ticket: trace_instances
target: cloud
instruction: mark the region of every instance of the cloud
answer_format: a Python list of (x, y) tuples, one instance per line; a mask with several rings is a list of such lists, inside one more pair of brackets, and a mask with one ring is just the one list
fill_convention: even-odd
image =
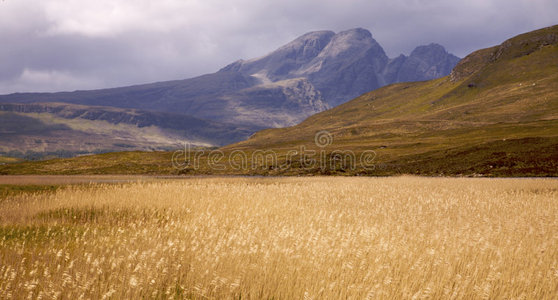
[(12, 80), (0, 81), (0, 89), (13, 89), (17, 91), (21, 91), (26, 89), (31, 86), (38, 90), (48, 90), (59, 91), (64, 90), (69, 86), (78, 86), (84, 89), (90, 88), (94, 88), (102, 84), (102, 82), (98, 82), (98, 79), (94, 77), (85, 77), (77, 72), (77, 74), (61, 71), (46, 71), (40, 70), (24, 69), (16, 80)]
[(450, 52), (463, 56), (477, 49), (497, 44), (514, 35), (553, 24), (558, 13), (558, 2), (551, 0), (483, 0), (457, 1), (433, 0), (393, 0), (389, 1), (369, 0), (286, 0), (282, 1), (222, 0), (5, 0), (0, 2), (0, 62), (0, 93), (23, 91), (53, 91), (110, 87), (156, 81), (186, 78), (215, 71), (232, 61), (261, 56), (308, 31), (325, 29), (337, 31), (355, 27), (368, 28), (391, 57), (404, 53), (408, 54), (418, 45), (434, 42), (444, 45)]

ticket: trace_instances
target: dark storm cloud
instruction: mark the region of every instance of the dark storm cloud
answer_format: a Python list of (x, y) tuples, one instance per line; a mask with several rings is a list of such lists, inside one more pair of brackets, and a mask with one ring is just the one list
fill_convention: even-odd
[(23, 91), (49, 91), (98, 88), (191, 77), (214, 71), (235, 60), (261, 56), (307, 31), (328, 29), (338, 31), (359, 26), (368, 29), (391, 57), (412, 51), (415, 46), (435, 42), (443, 45), (451, 52), (462, 57), (474, 50), (495, 45), (517, 34), (557, 23), (558, 2), (551, 0), (478, 0), (466, 1), (410, 0), (374, 1), (366, 0), (326, 1), (314, 0), (258, 1), (252, 0), (171, 0), (159, 1), (137, 0), (4, 0), (0, 5), (0, 93)]

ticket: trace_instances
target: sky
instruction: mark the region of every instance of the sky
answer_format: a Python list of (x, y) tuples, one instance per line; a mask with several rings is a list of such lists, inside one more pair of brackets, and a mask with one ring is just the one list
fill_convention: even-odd
[(515, 35), (547, 26), (558, 24), (558, 0), (316, 0), (80, 0), (0, 0), (0, 94), (19, 92), (46, 92), (104, 88), (186, 78), (214, 72), (234, 61), (262, 56), (307, 32), (318, 30), (332, 30), (336, 32), (357, 27), (368, 29), (390, 57), (395, 57), (402, 53), (407, 55), (417, 46), (434, 42), (442, 45), (451, 53), (463, 57), (475, 50), (496, 45)]

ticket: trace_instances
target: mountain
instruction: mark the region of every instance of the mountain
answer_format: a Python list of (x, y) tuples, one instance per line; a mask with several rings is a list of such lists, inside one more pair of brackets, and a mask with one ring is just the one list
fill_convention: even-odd
[(443, 47), (435, 44), (417, 47), (408, 58), (403, 55), (394, 60), (405, 60), (400, 64), (392, 64), (382, 48), (372, 37), (371, 32), (358, 28), (336, 33), (329, 31), (320, 31), (308, 33), (281, 47), (275, 51), (261, 58), (237, 61), (214, 73), (188, 79), (108, 89), (55, 93), (19, 93), (0, 96), (0, 103), (60, 102), (75, 104), (151, 110), (185, 114), (220, 122), (227, 122), (258, 127), (281, 127), (294, 125), (311, 115), (349, 100), (364, 93), (395, 82), (427, 80), (447, 75), (459, 59), (445, 51)]
[(132, 149), (141, 150), (166, 150), (181, 147), (181, 143), (187, 142), (193, 145), (202, 146), (222, 145), (245, 138), (252, 133), (252, 128), (245, 128), (230, 124), (204, 120), (189, 116), (177, 114), (131, 109), (125, 109), (57, 103), (34, 103), (30, 104), (0, 104), (0, 152), (13, 152), (17, 151), (23, 153), (27, 151), (44, 152), (55, 152), (63, 150), (68, 153), (86, 153), (104, 150), (123, 151)]
[(402, 55), (394, 59), (390, 60), (384, 71), (384, 77), (386, 82), (394, 83), (412, 81), (424, 81), (439, 78), (448, 75), (460, 59), (446, 51), (443, 46), (436, 44), (431, 44), (426, 46), (419, 46), (411, 53), (409, 57)]
[[(345, 172), (370, 172), (374, 174), (414, 173), (423, 174), (459, 174), (518, 175), (525, 176), (558, 175), (558, 25), (517, 36), (497, 46), (472, 53), (459, 62), (449, 76), (425, 82), (398, 83), (370, 92), (327, 111), (314, 115), (294, 127), (262, 130), (247, 140), (224, 148), (228, 151), (241, 150), (249, 152), (259, 149), (272, 149), (279, 153), (304, 146), (308, 149), (333, 151), (346, 150), (359, 154), (367, 150), (375, 151), (374, 170), (341, 170)], [(429, 49), (420, 49), (407, 58), (401, 60), (399, 68), (424, 69), (413, 61)], [(331, 143), (327, 148), (316, 147), (315, 138), (318, 133), (325, 133)], [(324, 171), (314, 169), (297, 172), (319, 172)], [(442, 62), (439, 66), (442, 71), (447, 65)]]
[(442, 46), (435, 44), (417, 47), (409, 57), (402, 55), (394, 59), (389, 59), (380, 45), (372, 36), (370, 32), (360, 27), (335, 34), (330, 31), (319, 31), (306, 34), (296, 39), (290, 43), (263, 57), (246, 61), (240, 60), (222, 69), (221, 71), (234, 71), (257, 78), (262, 82), (273, 82), (287, 79), (300, 78), (307, 78), (321, 94), (325, 102), (332, 107), (345, 102), (364, 93), (392, 83), (407, 81), (418, 81), (434, 79), (448, 75), (453, 67), (458, 63), (459, 58), (447, 52)]
[[(516, 36), (497, 46), (473, 52), (458, 63), (448, 76), (428, 81), (393, 84), (365, 94), (331, 109), (314, 115), (294, 127), (261, 130), (247, 140), (220, 148), (216, 156), (207, 151), (190, 153), (189, 158), (199, 157), (197, 167), (184, 164), (184, 152), (123, 152), (74, 158), (0, 165), (0, 174), (233, 174), (288, 175), (308, 174), (388, 175), (407, 174), (469, 176), (558, 176), (558, 25)], [(408, 58), (404, 58), (397, 69), (401, 68)], [(320, 33), (327, 39), (330, 34)]]
[[(134, 115), (140, 110), (152, 120), (155, 127), (183, 131), (178, 136), (201, 141), (205, 144), (216, 146), (239, 141), (260, 129), (293, 126), (310, 116), (328, 109), (369, 91), (394, 82), (424, 80), (447, 75), (459, 59), (446, 52), (442, 46), (433, 44), (416, 48), (409, 57), (403, 55), (393, 60), (389, 59), (382, 48), (365, 29), (358, 28), (337, 33), (326, 31), (309, 32), (263, 57), (235, 62), (214, 73), (189, 79), (97, 90), (51, 93), (18, 93), (0, 96), (0, 103), (24, 104), (39, 103), (65, 103), (82, 106), (78, 108), (68, 106), (64, 109), (89, 110), (84, 106), (91, 106), (91, 111), (119, 109), (119, 113)], [(197, 123), (219, 124), (211, 128), (221, 128), (223, 132), (217, 132), (211, 137), (200, 127), (169, 128), (164, 118), (179, 119), (179, 114), (189, 121), (194, 115)], [(50, 146), (41, 146), (36, 149), (49, 149), (65, 144), (51, 139), (42, 139)], [(108, 146), (121, 143), (94, 140), (93, 145)], [(146, 149), (145, 146), (130, 141), (131, 149)], [(29, 131), (27, 140), (41, 140)], [(89, 129), (82, 129), (81, 135), (89, 134)], [(131, 130), (138, 132), (144, 130), (137, 126)], [(28, 117), (25, 112), (19, 111), (14, 113)], [(66, 119), (57, 116), (59, 125)], [(109, 135), (104, 134), (104, 139), (110, 140)], [(159, 145), (159, 140), (153, 139), (153, 143)], [(108, 148), (121, 151), (121, 147)], [(161, 136), (166, 139), (169, 134), (165, 133)], [(84, 138), (76, 138), (76, 144)], [(101, 119), (88, 121), (107, 121)], [(27, 143), (32, 149), (33, 143)], [(117, 126), (125, 123), (111, 124)]]

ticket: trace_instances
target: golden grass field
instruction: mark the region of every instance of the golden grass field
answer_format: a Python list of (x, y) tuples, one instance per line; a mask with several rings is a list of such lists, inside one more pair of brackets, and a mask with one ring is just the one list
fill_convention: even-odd
[(0, 299), (116, 299), (163, 298), (215, 299), (556, 299), (558, 295), (558, 179), (498, 179), (393, 177), (389, 178), (350, 178), (328, 177), (300, 178), (232, 178), (145, 179), (134, 182), (68, 185), (49, 192), (7, 194), (0, 201)]

